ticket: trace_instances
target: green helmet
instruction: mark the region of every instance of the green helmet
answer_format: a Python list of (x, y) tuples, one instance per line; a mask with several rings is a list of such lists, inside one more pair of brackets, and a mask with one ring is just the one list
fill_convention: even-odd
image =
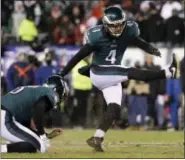
[(113, 6), (111, 6), (106, 9), (105, 9), (102, 21), (103, 21), (103, 24), (105, 28), (112, 36), (119, 37), (122, 33), (126, 23), (126, 16), (123, 10), (119, 7)]
[(57, 93), (58, 97), (57, 100), (58, 98), (58, 103), (59, 103), (63, 100), (68, 96), (69, 90), (67, 83), (65, 82), (61, 76), (57, 75), (52, 75), (54, 76), (49, 77), (43, 85), (47, 87), (53, 88), (52, 89)]

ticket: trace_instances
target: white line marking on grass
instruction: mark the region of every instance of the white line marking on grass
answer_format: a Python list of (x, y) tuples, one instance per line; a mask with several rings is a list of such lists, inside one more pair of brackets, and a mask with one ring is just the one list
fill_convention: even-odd
[[(171, 143), (161, 142), (109, 142), (104, 144), (104, 147), (108, 148), (123, 147), (127, 147), (131, 146), (136, 147), (147, 147), (145, 146), (150, 147), (183, 147), (184, 145), (184, 143), (182, 142), (175, 142)], [(53, 142), (53, 143), (52, 147), (57, 148), (61, 147), (59, 146), (70, 147), (84, 147), (88, 146), (85, 142), (75, 141), (72, 141), (68, 142)]]

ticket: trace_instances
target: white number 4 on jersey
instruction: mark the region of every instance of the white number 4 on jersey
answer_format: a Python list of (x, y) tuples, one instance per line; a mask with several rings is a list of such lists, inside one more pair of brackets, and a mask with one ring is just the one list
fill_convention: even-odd
[(110, 61), (112, 65), (113, 64), (116, 62), (116, 50), (111, 50), (108, 56), (107, 56), (105, 60), (108, 61)]

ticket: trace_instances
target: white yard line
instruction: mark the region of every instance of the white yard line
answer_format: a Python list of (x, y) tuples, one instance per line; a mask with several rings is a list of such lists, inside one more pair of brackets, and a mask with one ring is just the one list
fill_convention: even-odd
[[(147, 147), (145, 146), (150, 147), (182, 147), (184, 146), (183, 142), (174, 142), (170, 143), (164, 142), (110, 142), (108, 143), (107, 143), (103, 146), (106, 148), (124, 147), (130, 147), (128, 146), (139, 147)], [(57, 148), (59, 148), (61, 146), (70, 147), (76, 147), (85, 146), (83, 147), (87, 146), (88, 148), (88, 146), (85, 142), (75, 141), (72, 141), (68, 142), (54, 142), (52, 143), (52, 147)], [(59, 145), (59, 146), (55, 146), (58, 145)]]

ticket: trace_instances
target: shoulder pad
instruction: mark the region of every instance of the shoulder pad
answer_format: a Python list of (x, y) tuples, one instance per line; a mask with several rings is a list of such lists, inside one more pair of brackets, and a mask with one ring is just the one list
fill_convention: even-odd
[(140, 30), (138, 24), (134, 21), (127, 21), (127, 26), (131, 29), (132, 35), (137, 37), (138, 36), (140, 35)]
[(134, 21), (127, 21), (127, 26), (132, 27), (134, 27), (139, 28), (137, 23)]
[(87, 31), (84, 35), (84, 44), (86, 44), (86, 43), (94, 45), (99, 38), (100, 36), (101, 38), (102, 32), (102, 27), (104, 26), (100, 25), (98, 25), (96, 26), (91, 28), (87, 30)]
[(99, 25), (92, 27), (87, 30), (90, 32), (96, 32), (101, 31), (102, 27), (102, 25)]
[(56, 100), (55, 95), (53, 89), (46, 87), (45, 86), (46, 91), (44, 92), (47, 94), (45, 94), (48, 98), (52, 105), (55, 106), (56, 104)]

